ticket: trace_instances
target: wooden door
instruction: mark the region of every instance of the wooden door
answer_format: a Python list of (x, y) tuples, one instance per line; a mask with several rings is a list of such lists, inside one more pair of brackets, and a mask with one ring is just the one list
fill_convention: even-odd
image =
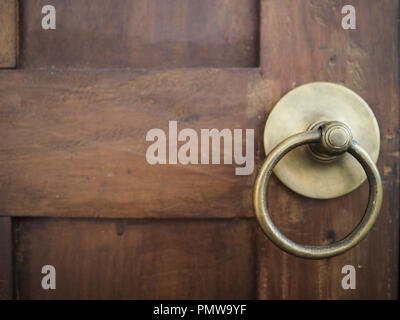
[[(397, 0), (85, 0), (0, 0), (0, 13), (0, 217), (0, 297), (4, 299), (398, 299), (399, 189), (398, 8)], [(305, 260), (288, 255), (272, 244), (261, 232), (253, 214), (252, 193), (256, 172), (265, 157), (263, 149), (263, 129), (268, 115), (275, 103), (292, 88), (312, 81), (328, 81), (342, 84), (358, 93), (370, 104), (380, 125), (382, 147), (378, 165), (383, 179), (384, 197), (380, 218), (365, 241), (345, 254), (326, 260)], [(255, 129), (255, 169), (251, 175), (235, 175), (235, 164), (185, 165), (181, 164), (151, 165), (146, 160), (147, 132), (156, 127), (168, 132), (169, 121), (177, 121), (179, 129)], [(366, 206), (368, 194), (367, 184), (339, 199), (320, 201), (305, 198), (289, 191), (274, 177), (269, 190), (270, 207), (275, 224), (291, 239), (304, 244), (326, 244), (342, 238), (356, 226)], [(342, 29), (342, 9), (348, 3), (356, 8), (357, 30)], [(341, 285), (344, 265), (356, 266), (356, 290), (344, 290)], [(56, 268), (56, 290), (44, 290), (41, 285), (45, 264)], [(56, 10), (56, 29), (42, 29), (42, 7), (52, 5)]]

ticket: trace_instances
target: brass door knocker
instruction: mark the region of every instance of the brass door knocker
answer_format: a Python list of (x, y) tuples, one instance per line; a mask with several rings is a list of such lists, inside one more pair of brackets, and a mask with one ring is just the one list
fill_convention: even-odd
[[(318, 259), (327, 258), (338, 255), (352, 248), (365, 238), (378, 217), (382, 202), (382, 184), (379, 172), (375, 164), (378, 157), (380, 144), (379, 126), (371, 110), (365, 101), (351, 90), (336, 84), (317, 82), (294, 89), (281, 99), (271, 112), (267, 122), (264, 137), (264, 146), (268, 155), (259, 172), (255, 183), (253, 200), (256, 217), (264, 233), (279, 247), (286, 252), (303, 258)], [(322, 199), (335, 198), (353, 191), (367, 178), (369, 182), (369, 199), (367, 208), (363, 218), (356, 228), (344, 239), (325, 246), (308, 246), (295, 243), (284, 236), (274, 225), (268, 213), (267, 204), (267, 184), (273, 171), (287, 187), (307, 197)]]

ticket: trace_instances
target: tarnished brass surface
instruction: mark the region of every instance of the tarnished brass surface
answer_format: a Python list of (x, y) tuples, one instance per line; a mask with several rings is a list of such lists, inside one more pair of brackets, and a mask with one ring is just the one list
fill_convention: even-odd
[[(263, 164), (259, 172), (255, 183), (253, 201), (256, 216), (261, 227), (266, 235), (278, 246), (283, 250), (289, 253), (303, 258), (318, 259), (327, 258), (338, 255), (352, 248), (365, 238), (378, 217), (382, 202), (382, 195), (383, 193), (380, 175), (374, 162), (366, 151), (356, 142), (352, 138), (351, 132), (347, 132), (348, 128), (339, 122), (328, 122), (312, 128), (312, 130), (296, 134), (284, 140), (270, 152)], [(348, 151), (347, 155), (357, 161), (363, 169), (368, 177), (370, 189), (368, 205), (364, 216), (356, 228), (344, 239), (329, 245), (321, 246), (308, 246), (295, 243), (284, 236), (274, 225), (269, 215), (267, 207), (267, 188), (268, 182), (273, 170), (280, 160), (291, 151), (299, 148), (306, 144), (319, 144), (319, 149), (324, 154), (329, 155)]]
[[(344, 123), (351, 131), (353, 137), (370, 156), (374, 163), (378, 160), (380, 145), (380, 137), (378, 124), (372, 111), (366, 102), (354, 92), (340, 85), (323, 82), (317, 82), (304, 85), (289, 92), (278, 102), (270, 114), (265, 127), (264, 140), (265, 151), (267, 155), (285, 139), (295, 134), (304, 132), (315, 124), (325, 121), (338, 121)], [(356, 159), (349, 154), (322, 156), (311, 146), (302, 146), (286, 155), (274, 169), (274, 173), (287, 187), (300, 194), (311, 198), (324, 199), (339, 197), (352, 191), (362, 184), (366, 178), (365, 172)], [(328, 139), (339, 141), (345, 138), (343, 130), (333, 130)]]

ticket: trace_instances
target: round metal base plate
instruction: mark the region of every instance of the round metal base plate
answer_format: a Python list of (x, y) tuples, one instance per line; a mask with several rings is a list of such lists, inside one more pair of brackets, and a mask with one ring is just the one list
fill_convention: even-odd
[[(288, 137), (306, 131), (311, 125), (320, 121), (339, 121), (344, 123), (351, 129), (354, 139), (368, 152), (372, 159), (376, 162), (378, 158), (380, 146), (380, 136), (378, 123), (372, 111), (368, 105), (359, 95), (343, 86), (325, 82), (317, 82), (301, 86), (289, 92), (278, 102), (269, 115), (264, 132), (264, 145), (266, 154)], [(353, 191), (365, 181), (366, 175), (363, 169), (356, 159), (347, 153), (332, 162), (320, 161), (313, 156), (308, 146), (301, 146), (288, 154), (279, 162), (274, 171), (277, 177), (290, 189), (304, 196), (319, 199), (327, 199), (339, 197)]]

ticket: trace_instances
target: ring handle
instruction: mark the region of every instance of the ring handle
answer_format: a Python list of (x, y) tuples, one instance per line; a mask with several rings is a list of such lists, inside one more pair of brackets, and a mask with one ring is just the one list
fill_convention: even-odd
[[(254, 209), (259, 223), (263, 231), (270, 240), (283, 250), (293, 255), (304, 258), (315, 259), (322, 259), (332, 257), (344, 253), (355, 246), (366, 237), (378, 217), (382, 203), (383, 192), (381, 178), (378, 170), (374, 162), (369, 155), (357, 142), (352, 139), (351, 132), (347, 126), (340, 122), (324, 122), (312, 127), (309, 131), (291, 136), (285, 140), (272, 150), (264, 162), (259, 171), (255, 184), (253, 198)], [(364, 169), (368, 178), (369, 184), (369, 197), (367, 209), (361, 221), (353, 231), (343, 239), (328, 245), (317, 246), (301, 245), (294, 242), (285, 237), (276, 227), (273, 223), (269, 215), (267, 207), (267, 187), (269, 180), (274, 168), (277, 164), (287, 153), (296, 148), (311, 143), (315, 150), (327, 157), (331, 156), (334, 157), (343, 153), (348, 152), (357, 159)]]

